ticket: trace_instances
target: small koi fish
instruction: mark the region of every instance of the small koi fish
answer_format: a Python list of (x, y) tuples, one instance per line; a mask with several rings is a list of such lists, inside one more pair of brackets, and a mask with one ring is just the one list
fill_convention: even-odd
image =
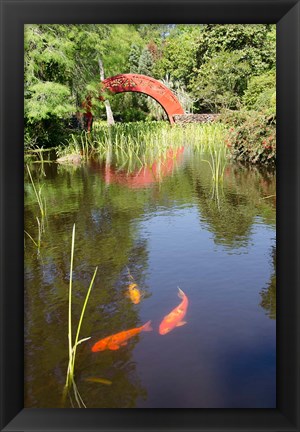
[(142, 326), (124, 331), (123, 331), (100, 340), (94, 344), (91, 350), (95, 352), (107, 350), (118, 350), (122, 346), (127, 345), (127, 341), (131, 338), (137, 335), (143, 331), (151, 331), (153, 330), (151, 326), (151, 321), (149, 321)]
[(188, 298), (182, 290), (178, 287), (179, 291), (178, 295), (182, 300), (182, 302), (167, 315), (164, 317), (159, 327), (159, 333), (160, 335), (164, 335), (168, 333), (176, 327), (182, 326), (186, 324), (187, 323), (183, 320), (186, 314), (188, 306)]
[(142, 296), (142, 294), (132, 275), (131, 275), (128, 267), (127, 266), (128, 276), (131, 282), (130, 283), (128, 287), (128, 291), (127, 294), (128, 296), (134, 304), (139, 304), (141, 300)]
[(135, 283), (131, 283), (128, 287), (128, 295), (131, 300), (134, 304), (139, 304), (142, 296), (137, 284)]

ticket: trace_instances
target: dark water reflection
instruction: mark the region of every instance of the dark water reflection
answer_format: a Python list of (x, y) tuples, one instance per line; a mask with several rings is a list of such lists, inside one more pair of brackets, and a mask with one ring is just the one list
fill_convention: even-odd
[[(44, 185), (42, 190), (47, 204), (47, 213), (40, 254), (29, 239), (25, 238), (25, 407), (60, 407), (68, 359), (67, 322), (70, 253), (72, 225), (76, 223), (74, 274), (74, 320), (76, 324), (95, 266), (99, 267), (84, 321), (81, 336), (92, 338), (80, 346), (76, 363), (76, 381), (86, 405), (92, 407), (275, 407), (276, 338), (275, 329), (276, 306), (275, 251), (275, 175), (228, 164), (225, 170), (223, 184), (216, 187), (212, 181), (209, 165), (189, 150), (180, 149), (155, 166), (126, 175), (126, 171), (93, 161), (82, 166), (68, 167), (51, 164), (45, 166), (45, 176), (38, 168), (33, 171), (35, 180)], [(151, 319), (154, 332), (142, 333), (117, 351), (91, 352), (91, 346), (99, 339), (119, 331), (139, 326)], [(185, 326), (179, 327), (163, 337), (158, 334), (158, 327), (163, 317), (181, 302), (177, 296), (177, 285), (188, 295), (189, 303)], [(25, 229), (36, 239), (38, 208), (27, 178), (25, 184)], [(127, 267), (145, 295), (140, 304), (134, 306), (125, 294), (128, 283)], [(101, 377), (113, 381), (111, 386), (85, 381), (91, 377)]]

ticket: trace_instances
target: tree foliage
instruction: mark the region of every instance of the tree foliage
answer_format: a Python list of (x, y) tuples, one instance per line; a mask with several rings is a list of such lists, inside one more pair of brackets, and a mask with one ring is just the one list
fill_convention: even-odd
[(178, 81), (181, 84), (187, 86), (193, 77), (194, 69), (196, 66), (196, 53), (201, 30), (199, 26), (179, 26), (179, 28), (175, 27), (171, 32), (169, 36), (162, 45), (162, 53), (155, 66), (154, 71), (156, 77), (160, 79), (168, 75), (174, 80)]
[(214, 56), (201, 66), (191, 85), (193, 92), (199, 103), (199, 108), (204, 111), (208, 110), (212, 112), (218, 112), (223, 108), (232, 109), (236, 109), (240, 107), (241, 98), (247, 86), (247, 80), (250, 75), (250, 68), (249, 63), (241, 59), (241, 54), (237, 52), (230, 53), (223, 51)]
[(209, 24), (202, 27), (201, 38), (197, 51), (197, 62), (199, 67), (210, 59), (215, 55), (223, 51), (230, 52), (239, 51), (242, 60), (247, 61), (251, 67), (252, 73), (256, 75), (274, 67), (276, 59), (275, 54), (275, 26), (260, 24)]
[(276, 110), (276, 76), (275, 69), (270, 70), (258, 76), (253, 76), (249, 81), (248, 86), (244, 94), (243, 98), (243, 102), (247, 109), (262, 110), (266, 110), (270, 115), (275, 114)]
[(139, 59), (138, 68), (138, 73), (141, 74), (149, 76), (151, 76), (154, 62), (153, 59), (152, 55), (148, 48), (144, 48)]
[[(87, 86), (91, 84), (98, 73), (98, 55), (104, 50), (103, 41), (108, 37), (110, 30), (109, 26), (85, 25), (42, 25), (25, 25), (25, 104), (24, 109), (26, 130), (29, 141), (44, 144), (47, 139), (47, 130), (50, 126), (57, 131), (57, 138), (62, 139), (65, 126), (64, 120), (77, 110), (81, 99), (86, 96)], [(51, 118), (51, 125), (47, 120)], [(42, 129), (45, 133), (41, 134)]]
[(275, 68), (276, 57), (275, 53), (276, 41), (275, 26), (259, 24), (251, 25), (225, 24), (221, 25), (204, 25), (201, 32), (196, 54), (197, 67), (194, 71), (194, 77), (189, 88), (198, 99), (200, 109), (211, 109), (216, 110), (224, 108), (238, 109), (243, 103), (242, 97), (247, 88), (249, 77), (257, 76)]
[[(122, 73), (138, 73), (152, 76), (168, 85), (183, 102), (184, 109), (188, 112), (217, 112), (224, 108), (234, 110), (244, 107), (249, 110), (263, 111), (265, 115), (275, 114), (276, 92), (275, 81), (276, 47), (276, 25), (252, 24), (254, 25), (226, 24), (182, 25), (166, 24), (34, 24), (25, 26), (25, 114), (26, 140), (43, 144), (54, 139), (61, 141), (68, 132), (67, 126), (70, 116), (81, 110), (81, 104), (88, 94), (92, 97), (93, 113), (96, 117), (105, 118), (104, 104), (99, 100), (100, 81), (99, 66), (99, 58), (103, 63), (106, 77)], [(161, 118), (161, 111), (155, 106), (156, 102), (148, 100), (146, 96), (135, 94), (108, 96), (117, 120), (130, 121), (152, 118)]]

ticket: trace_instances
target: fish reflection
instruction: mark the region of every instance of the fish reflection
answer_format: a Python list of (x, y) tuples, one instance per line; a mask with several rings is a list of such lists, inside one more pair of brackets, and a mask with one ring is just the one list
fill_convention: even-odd
[(118, 350), (122, 346), (127, 345), (127, 341), (131, 338), (137, 335), (143, 331), (152, 331), (151, 322), (150, 320), (142, 326), (117, 333), (100, 340), (93, 345), (92, 350), (94, 352), (102, 351), (107, 350)]
[(178, 291), (178, 295), (182, 300), (182, 302), (167, 315), (164, 317), (159, 327), (159, 334), (164, 335), (168, 333), (176, 327), (182, 326), (186, 324), (187, 323), (183, 320), (186, 314), (188, 306), (188, 298), (182, 290), (178, 287), (179, 293)]

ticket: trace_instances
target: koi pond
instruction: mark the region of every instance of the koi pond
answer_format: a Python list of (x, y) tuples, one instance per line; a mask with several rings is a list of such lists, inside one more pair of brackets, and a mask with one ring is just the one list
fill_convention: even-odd
[[(25, 166), (25, 407), (38, 408), (78, 407), (97, 408), (274, 408), (276, 404), (276, 231), (275, 223), (276, 193), (274, 172), (242, 167), (227, 160), (221, 181), (214, 179), (209, 156), (185, 147), (169, 150), (165, 157), (146, 167), (129, 168), (107, 160), (91, 160), (77, 164), (61, 165), (55, 162), (30, 164), (30, 176)], [(86, 306), (79, 337), (82, 342), (77, 345), (74, 372), (76, 392), (69, 397), (63, 397), (70, 352), (68, 337), (70, 271), (73, 225), (75, 229), (72, 280), (72, 323), (73, 339), (94, 271), (98, 268)], [(44, 210), (43, 218), (36, 197), (39, 196)]]

